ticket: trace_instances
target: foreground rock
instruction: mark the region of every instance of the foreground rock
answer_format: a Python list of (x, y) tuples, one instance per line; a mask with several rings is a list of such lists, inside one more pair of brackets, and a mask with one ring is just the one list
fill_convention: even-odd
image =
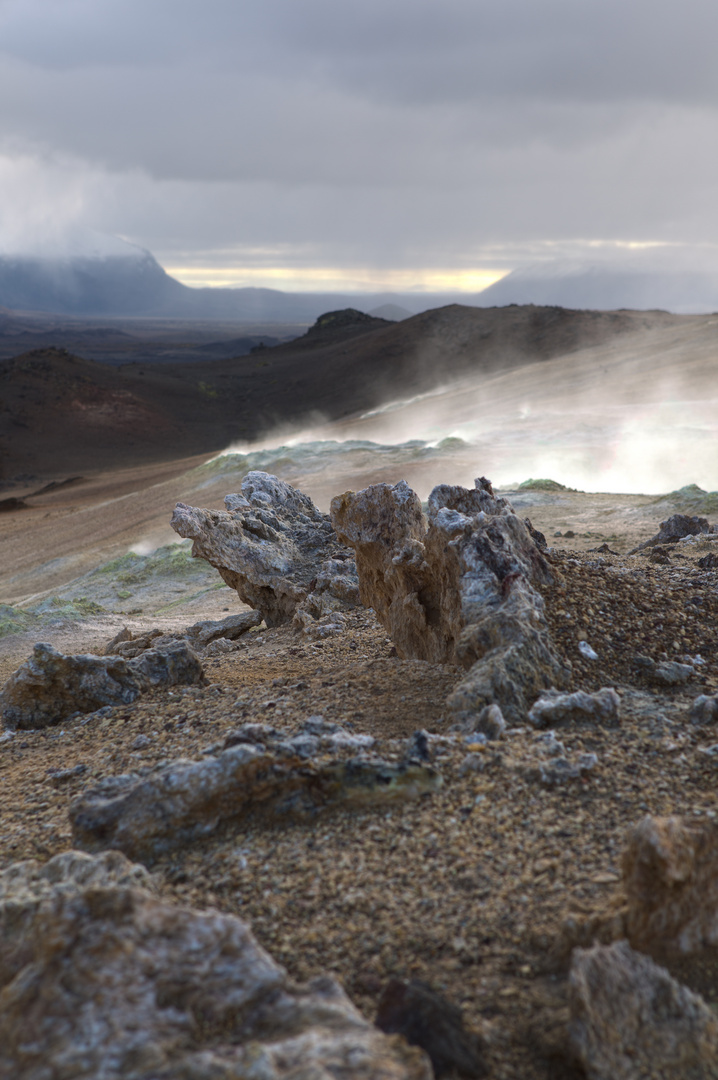
[(185, 641), (172, 643), (165, 649), (148, 649), (135, 659), (127, 661), (120, 657), (85, 654), (65, 656), (46, 643), (35, 645), (32, 657), (18, 668), (6, 683), (0, 695), (0, 710), (6, 728), (11, 730), (43, 728), (57, 723), (75, 713), (91, 712), (102, 707), (132, 703), (143, 691), (160, 686), (201, 683), (204, 677), (199, 659)]
[(479, 480), (474, 491), (442, 484), (433, 490), (428, 500), (428, 526), (417, 495), (403, 481), (394, 486), (381, 484), (334, 498), (330, 510), (338, 538), (355, 549), (361, 602), (372, 607), (392, 637), (400, 656), (458, 664), (471, 670), (449, 698), (449, 707), (459, 719), (469, 723), (486, 706), (496, 702), (507, 719), (518, 723), (525, 719), (530, 703), (546, 688), (564, 685), (568, 673), (554, 654), (544, 616), (544, 601), (534, 586), (553, 582), (552, 571), (526, 525), (513, 512), (508, 501), (494, 497), (489, 481)]
[(318, 510), (307, 496), (275, 476), (255, 470), (242, 479), (242, 495), (228, 495), (225, 500), (226, 511), (205, 510), (178, 503), (171, 521), (172, 527), (180, 536), (193, 539), (193, 556), (203, 558), (218, 570), (224, 581), (237, 592), (241, 600), (260, 612), (268, 626), (273, 627), (297, 618), (300, 627), (359, 602), (356, 568), (350, 552), (337, 540), (329, 517)]
[(698, 823), (677, 817), (657, 818), (646, 816), (630, 834), (623, 858), (623, 877), (628, 906), (626, 921), (627, 935), (633, 946), (655, 956), (696, 953), (708, 946), (718, 946), (718, 826), (712, 822)]
[(423, 1053), (397, 1037), (385, 1036), (362, 1018), (336, 982), (323, 976), (304, 986), (291, 983), (283, 970), (257, 943), (241, 920), (212, 910), (201, 912), (161, 902), (153, 895), (150, 876), (115, 852), (94, 858), (70, 850), (41, 867), (35, 862), (15, 863), (0, 875), (0, 1075), (18, 1080), (63, 1077), (112, 1080), (249, 1080), (282, 1080), (303, 1077), (355, 1080), (431, 1080), (431, 1066)]
[(111, 777), (78, 797), (69, 808), (75, 845), (89, 850), (118, 849), (133, 858), (148, 859), (212, 833), (221, 823), (238, 822), (252, 814), (276, 822), (309, 819), (334, 806), (364, 807), (415, 798), (436, 789), (441, 781), (434, 769), (411, 760), (396, 765), (374, 758), (355, 758), (343, 761), (311, 758), (321, 748), (318, 737), (306, 736), (278, 743), (262, 725), (248, 725), (252, 730), (227, 739), (227, 748), (201, 761), (178, 760), (159, 767), (145, 778), (134, 774)]
[(718, 1017), (702, 998), (678, 983), (664, 970), (647, 957), (633, 951), (625, 941), (613, 945), (575, 951), (570, 975), (571, 1043), (590, 1080), (636, 1080), (640, 1078), (659, 1077), (663, 1080), (707, 1080), (718, 1076)]
[(534, 704), (529, 713), (529, 720), (536, 727), (552, 727), (578, 723), (588, 723), (600, 726), (613, 727), (618, 726), (620, 718), (620, 699), (614, 688), (603, 688), (592, 694), (580, 690), (570, 694), (561, 694), (555, 691), (544, 693)]

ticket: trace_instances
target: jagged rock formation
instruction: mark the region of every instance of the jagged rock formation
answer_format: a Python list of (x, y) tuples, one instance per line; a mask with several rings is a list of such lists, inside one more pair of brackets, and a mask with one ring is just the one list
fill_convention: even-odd
[[(83, 792), (69, 807), (75, 845), (88, 850), (117, 849), (134, 858), (147, 859), (207, 835), (221, 824), (256, 814), (277, 822), (310, 818), (337, 805), (362, 807), (414, 798), (441, 785), (440, 776), (430, 767), (410, 760), (397, 765), (375, 758), (357, 758), (341, 761), (318, 756), (323, 741), (309, 733), (283, 742), (278, 733), (261, 725), (251, 725), (201, 761), (175, 760), (142, 777), (134, 774), (106, 778), (96, 788)], [(341, 749), (341, 743), (330, 741), (323, 749)]]
[(442, 484), (433, 490), (428, 500), (428, 527), (418, 498), (403, 480), (395, 486), (381, 484), (334, 498), (330, 513), (339, 538), (355, 549), (361, 601), (374, 609), (392, 637), (400, 656), (458, 664), (471, 670), (449, 698), (449, 709), (468, 722), (487, 705), (496, 702), (509, 720), (524, 721), (530, 702), (545, 688), (563, 685), (567, 674), (553, 652), (543, 614), (544, 603), (534, 585), (553, 582), (552, 572), (524, 522), (516, 516), (507, 500), (496, 498), (488, 481), (481, 479), (474, 491)]
[(336, 538), (329, 517), (318, 510), (307, 496), (271, 474), (255, 471), (247, 474), (242, 482), (242, 494), (228, 495), (225, 500), (226, 511), (205, 510), (178, 503), (170, 524), (179, 535), (193, 540), (192, 555), (205, 559), (217, 569), (225, 582), (236, 590), (241, 600), (260, 612), (269, 627), (289, 622), (297, 615), (299, 626), (359, 602), (356, 568), (350, 554)]
[(634, 952), (625, 941), (609, 946), (597, 946), (589, 950), (575, 949), (570, 976), (571, 1043), (590, 1080), (636, 1080), (640, 1077), (659, 1077), (663, 1080), (707, 1080), (718, 1077), (718, 1017), (702, 998), (681, 985), (650, 959)]
[(145, 690), (159, 686), (200, 683), (205, 679), (199, 659), (184, 640), (170, 644), (164, 649), (148, 649), (129, 662), (117, 656), (63, 655), (48, 644), (36, 644), (31, 658), (19, 667), (7, 681), (0, 695), (0, 710), (7, 730), (46, 728), (77, 712), (90, 712), (105, 706), (131, 703)]
[(248, 611), (229, 616), (222, 620), (204, 620), (190, 626), (180, 633), (168, 633), (156, 628), (135, 635), (125, 627), (105, 646), (105, 655), (118, 655), (130, 660), (139, 656), (148, 649), (163, 649), (186, 639), (194, 650), (203, 650), (213, 643), (220, 640), (235, 641), (248, 631), (262, 622), (262, 615), (256, 611)]
[(635, 828), (629, 837), (623, 857), (623, 880), (628, 903), (626, 922), (627, 936), (634, 947), (658, 957), (674, 953), (694, 953), (706, 947), (718, 945), (718, 825), (712, 822), (699, 823), (676, 817), (663, 818), (646, 816)]
[(431, 1080), (431, 1066), (423, 1053), (397, 1037), (386, 1036), (364, 1020), (335, 981), (323, 976), (306, 985), (293, 984), (279, 965), (258, 945), (243, 921), (210, 909), (202, 912), (162, 902), (153, 895), (150, 875), (115, 852), (93, 857), (69, 850), (41, 866), (34, 862), (14, 863), (0, 874), (0, 1076), (23, 1080), (62, 1075), (78, 1080), (160, 1080), (166, 1078), (241, 1080), (289, 1080), (296, 1077), (343, 1077), (347, 1080)]

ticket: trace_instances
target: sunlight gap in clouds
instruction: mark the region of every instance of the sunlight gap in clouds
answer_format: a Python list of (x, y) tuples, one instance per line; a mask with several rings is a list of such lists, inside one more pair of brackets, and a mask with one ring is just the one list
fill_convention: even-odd
[(444, 291), (479, 292), (504, 277), (508, 270), (479, 269), (469, 270), (452, 268), (388, 269), (324, 267), (179, 266), (165, 265), (166, 271), (185, 285), (193, 287), (247, 287), (256, 286), (295, 291), (314, 291), (335, 290), (355, 292), (371, 292), (388, 290), (415, 291)]

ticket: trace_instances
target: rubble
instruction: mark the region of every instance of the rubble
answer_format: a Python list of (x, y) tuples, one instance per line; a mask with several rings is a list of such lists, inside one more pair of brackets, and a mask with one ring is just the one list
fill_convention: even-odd
[[(231, 733), (216, 752), (198, 761), (180, 759), (162, 764), (146, 776), (131, 774), (110, 777), (78, 796), (71, 804), (69, 812), (74, 845), (87, 850), (119, 849), (131, 858), (148, 859), (211, 834), (221, 824), (257, 815), (274, 822), (311, 819), (331, 807), (342, 806), (363, 807), (411, 799), (438, 788), (442, 777), (430, 767), (412, 761), (395, 764), (376, 758), (330, 759), (318, 757), (320, 738), (308, 732), (283, 740), (272, 729)], [(344, 739), (347, 749), (370, 745), (373, 740)], [(342, 740), (330, 735), (325, 738), (335, 753), (342, 748)], [(249, 725), (253, 730), (264, 725)]]
[(167, 648), (147, 650), (131, 661), (113, 655), (100, 657), (90, 654), (64, 655), (48, 644), (36, 643), (32, 656), (11, 675), (0, 694), (0, 710), (6, 728), (11, 730), (43, 728), (55, 724), (76, 713), (89, 713), (106, 706), (125, 705), (137, 699), (142, 692), (158, 686), (201, 683), (204, 678), (199, 659), (185, 641), (171, 643)]
[(488, 481), (480, 479), (475, 490), (441, 484), (431, 492), (426, 523), (419, 499), (406, 483), (375, 485), (359, 492), (348, 492), (333, 499), (330, 514), (339, 538), (355, 550), (361, 601), (373, 608), (391, 636), (400, 656), (459, 665), (470, 670), (449, 698), (448, 705), (458, 720), (468, 722), (486, 706), (496, 702), (508, 720), (521, 723), (531, 701), (545, 688), (565, 684), (568, 674), (553, 651), (544, 617), (544, 602), (534, 585), (554, 582), (552, 571), (524, 522), (517, 518), (506, 500), (495, 497)]
[(202, 912), (158, 900), (148, 873), (116, 852), (90, 857), (70, 850), (41, 866), (34, 861), (11, 864), (0, 877), (0, 1075), (20, 1080), (63, 1075), (78, 1080), (152, 1080), (162, 1077), (286, 1080), (296, 1077), (342, 1076), (349, 1080), (431, 1080), (431, 1066), (422, 1051), (380, 1031), (362, 1018), (336, 981), (324, 975), (305, 985), (290, 982), (284, 970), (258, 945), (244, 921), (211, 909)]
[(532, 707), (528, 715), (530, 722), (536, 727), (554, 727), (566, 724), (591, 723), (608, 727), (618, 726), (620, 715), (620, 699), (614, 688), (602, 688), (594, 694), (579, 691), (569, 694), (551, 690), (544, 692)]
[(569, 1031), (572, 1047), (590, 1080), (636, 1080), (640, 1077), (659, 1077), (663, 1080), (707, 1080), (718, 1077), (718, 1017), (702, 998), (680, 984), (650, 959), (636, 952), (624, 941), (612, 945), (574, 951), (569, 982), (571, 1019)]
[(335, 536), (329, 517), (319, 511), (308, 497), (287, 483), (267, 473), (252, 471), (243, 478), (241, 494), (228, 495), (225, 500), (226, 511), (205, 510), (178, 503), (170, 524), (178, 534), (193, 540), (192, 555), (204, 559), (217, 569), (227, 585), (236, 590), (241, 600), (260, 613), (269, 628), (291, 621), (298, 615), (298, 627), (343, 608), (357, 606), (359, 599), (356, 569), (351, 555)]

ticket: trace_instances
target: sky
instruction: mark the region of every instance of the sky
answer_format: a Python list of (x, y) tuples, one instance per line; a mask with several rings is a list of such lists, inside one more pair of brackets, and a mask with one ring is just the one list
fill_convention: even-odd
[(638, 251), (648, 257), (718, 265), (718, 5), (708, 0), (306, 0), (0, 0), (0, 251), (22, 251), (57, 244), (77, 225), (117, 235), (152, 251), (166, 269), (187, 284), (258, 285), (287, 289), (481, 289), (512, 269), (554, 258), (607, 258)]

